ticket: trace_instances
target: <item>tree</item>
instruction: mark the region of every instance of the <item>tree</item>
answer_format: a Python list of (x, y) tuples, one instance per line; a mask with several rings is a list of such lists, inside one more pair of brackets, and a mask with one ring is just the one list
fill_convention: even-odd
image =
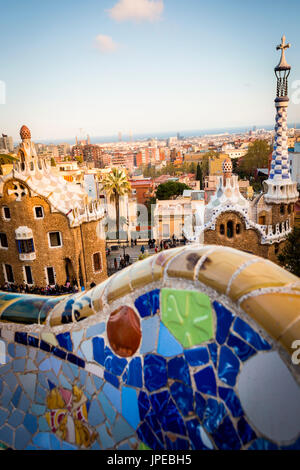
[(293, 231), (289, 235), (286, 241), (285, 247), (282, 252), (278, 256), (278, 260), (283, 267), (292, 273), (299, 277), (300, 275), (300, 227), (294, 227)]
[(183, 183), (178, 182), (174, 181), (168, 181), (168, 182), (160, 184), (157, 188), (156, 195), (157, 199), (162, 200), (166, 200), (174, 198), (174, 196), (177, 196), (182, 195), (183, 191), (187, 189), (191, 189), (190, 187)]
[(240, 177), (248, 177), (246, 178), (255, 177), (257, 168), (268, 168), (268, 161), (269, 157), (272, 152), (272, 148), (267, 141), (263, 140), (257, 140), (250, 144), (246, 155), (239, 159), (237, 171)]
[(130, 192), (131, 188), (130, 184), (127, 179), (126, 175), (123, 171), (116, 168), (113, 168), (111, 172), (105, 176), (102, 182), (102, 187), (109, 197), (111, 201), (115, 202), (116, 220), (116, 237), (119, 241), (119, 234), (120, 236), (119, 228), (120, 220), (119, 205), (120, 197)]
[(56, 163), (54, 157), (51, 157), (50, 163), (51, 165), (51, 167), (55, 167), (56, 165)]
[(203, 179), (202, 170), (200, 165), (198, 161), (196, 175), (196, 181), (200, 181), (200, 190), (204, 189), (203, 188)]

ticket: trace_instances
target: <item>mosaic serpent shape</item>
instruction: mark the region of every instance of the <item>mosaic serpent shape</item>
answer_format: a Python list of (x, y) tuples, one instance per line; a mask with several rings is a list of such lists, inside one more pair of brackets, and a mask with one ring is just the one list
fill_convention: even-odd
[(191, 245), (159, 253), (124, 269), (90, 291), (63, 297), (46, 297), (0, 292), (0, 447), (18, 449), (144, 449), (163, 450), (224, 449), (300, 449), (300, 373), (294, 341), (300, 340), (300, 280), (271, 262), (237, 250), (218, 246)]

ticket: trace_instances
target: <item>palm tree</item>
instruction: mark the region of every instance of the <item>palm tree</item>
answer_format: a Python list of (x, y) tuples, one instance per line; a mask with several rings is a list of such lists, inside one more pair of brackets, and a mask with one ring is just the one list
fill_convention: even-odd
[(111, 172), (112, 173), (107, 174), (102, 181), (103, 190), (105, 190), (111, 201), (115, 202), (116, 218), (116, 232), (117, 238), (119, 241), (119, 226), (120, 220), (119, 207), (119, 203), (120, 197), (130, 192), (131, 188), (130, 184), (127, 179), (125, 172), (114, 167)]

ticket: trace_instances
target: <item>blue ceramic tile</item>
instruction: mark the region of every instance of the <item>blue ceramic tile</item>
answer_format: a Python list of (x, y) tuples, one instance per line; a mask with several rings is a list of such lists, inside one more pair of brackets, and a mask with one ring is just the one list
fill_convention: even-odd
[(221, 347), (220, 355), (218, 371), (218, 375), (221, 381), (231, 386), (234, 386), (236, 382), (236, 378), (239, 371), (240, 363), (236, 356), (233, 353), (226, 345)]
[(139, 439), (147, 445), (150, 449), (157, 450), (162, 450), (163, 448), (162, 444), (159, 441), (151, 430), (147, 423), (143, 422), (141, 425), (138, 429), (137, 432)]
[(39, 417), (38, 422), (39, 431), (42, 432), (50, 431), (50, 429), (48, 423), (44, 417)]
[(16, 450), (23, 450), (28, 444), (31, 438), (31, 434), (22, 426), (15, 431), (15, 442), (14, 446)]
[(4, 410), (0, 409), (0, 427), (5, 423), (7, 418), (9, 414), (7, 410)]
[(73, 364), (79, 367), (84, 368), (85, 366), (85, 362), (80, 358), (71, 353), (68, 353), (67, 360)]
[(108, 347), (105, 347), (104, 352), (105, 358), (104, 362), (104, 366), (108, 372), (118, 376), (121, 375), (125, 368), (127, 364), (127, 360), (124, 358), (120, 358), (115, 355)]
[(54, 371), (55, 375), (58, 375), (62, 362), (55, 358), (56, 357), (51, 357), (50, 359), (51, 369)]
[[(93, 351), (94, 359), (100, 364), (104, 366), (105, 355), (104, 354), (104, 340), (103, 338), (95, 337), (92, 339)], [(84, 351), (82, 347), (83, 353)]]
[(70, 299), (70, 300), (66, 302), (65, 308), (61, 318), (63, 324), (70, 323), (72, 322), (72, 315), (73, 305), (75, 301), (74, 299)]
[(117, 447), (118, 450), (129, 450), (129, 451), (133, 449), (129, 446), (129, 444), (127, 443), (125, 443)]
[(22, 391), (22, 390), (20, 386), (18, 386), (13, 396), (12, 401), (12, 402), (16, 409), (18, 406), (19, 401)]
[(278, 450), (278, 446), (275, 444), (265, 439), (261, 438), (260, 438), (255, 441), (252, 444), (248, 449), (249, 450)]
[(74, 350), (75, 351), (76, 351), (82, 339), (84, 331), (82, 329), (81, 331), (73, 332), (72, 333), (72, 339)]
[(70, 367), (75, 378), (78, 377), (79, 377), (80, 370), (82, 370), (82, 368), (79, 368), (77, 364), (73, 364), (71, 361), (69, 364), (69, 368)]
[[(86, 337), (87, 339), (94, 336), (101, 335), (105, 330), (105, 324), (104, 322), (92, 326), (87, 329), (86, 333)], [(74, 336), (74, 333), (73, 334)]]
[(165, 438), (166, 442), (167, 450), (177, 451), (184, 450), (189, 450), (189, 441), (185, 439), (181, 439), (179, 438), (174, 441), (176, 442), (171, 441), (167, 435)]
[(244, 445), (253, 440), (257, 438), (256, 434), (244, 418), (243, 416), (238, 422), (238, 433)]
[(129, 424), (135, 429), (137, 428), (140, 422), (139, 409), (138, 404), (137, 391), (132, 388), (124, 386), (122, 389), (122, 415)]
[(27, 363), (26, 367), (27, 371), (33, 371), (37, 370), (37, 367), (31, 359), (27, 359)]
[(294, 443), (288, 446), (282, 446), (281, 449), (284, 450), (300, 450), (300, 438), (298, 438)]
[(93, 379), (95, 386), (96, 390), (98, 391), (103, 384), (104, 383), (102, 379), (96, 376), (94, 376)]
[(103, 409), (105, 415), (112, 424), (114, 421), (116, 416), (116, 412), (109, 401), (103, 393), (104, 392), (100, 392), (98, 396), (98, 399)]
[(51, 449), (50, 442), (50, 433), (42, 432), (33, 437), (32, 441), (33, 443), (34, 444), (41, 449), (49, 450)]
[(113, 447), (114, 447), (115, 443), (114, 442), (108, 433), (107, 430), (108, 429), (106, 425), (104, 424), (103, 424), (97, 428), (103, 448), (104, 449), (109, 449)]
[(219, 426), (223, 419), (226, 414), (226, 411), (224, 406), (223, 403), (219, 403), (217, 400), (213, 399), (208, 399), (206, 403), (206, 405), (203, 418), (203, 425), (206, 430), (210, 433), (213, 433)]
[(31, 411), (33, 415), (39, 416), (44, 414), (46, 410), (46, 407), (42, 405), (36, 404), (32, 404)]
[(124, 420), (122, 416), (119, 415), (116, 420), (112, 427), (112, 435), (115, 442), (117, 443), (121, 441), (134, 435), (135, 434), (135, 430)]
[(13, 361), (13, 370), (16, 372), (24, 372), (25, 368), (25, 358), (21, 359), (17, 359)]
[(139, 393), (138, 400), (138, 406), (139, 410), (140, 420), (143, 421), (146, 415), (150, 408), (150, 404), (149, 399), (146, 393), (142, 391)]
[(70, 332), (64, 332), (66, 333), (62, 333), (56, 336), (56, 340), (57, 339), (60, 346), (65, 349), (72, 352), (73, 348)]
[(0, 396), (2, 393), (3, 382), (2, 379), (0, 379)]
[(256, 350), (254, 349), (242, 340), (232, 334), (230, 334), (227, 341), (227, 345), (230, 347), (234, 349), (235, 354), (239, 357), (240, 360), (244, 361), (248, 359), (255, 354), (256, 354)]
[(227, 415), (223, 421), (218, 428), (213, 434), (214, 440), (217, 446), (221, 450), (238, 450), (241, 448), (241, 444), (237, 434), (231, 421)]
[(166, 432), (172, 432), (176, 434), (182, 435), (186, 435), (186, 430), (184, 422), (175, 404), (172, 399), (168, 401), (168, 406), (166, 407), (163, 415), (158, 417), (161, 421), (162, 427)]
[(51, 380), (48, 379), (48, 384), (49, 390), (51, 390), (56, 387), (55, 383), (52, 383)]
[(42, 354), (44, 354), (39, 351), (40, 350), (34, 350), (33, 348), (29, 348), (28, 352), (29, 354), (29, 358), (33, 360), (36, 360), (37, 355)]
[(0, 375), (3, 375), (7, 373), (7, 370), (8, 372), (11, 368), (11, 363), (8, 363), (8, 364), (0, 366)]
[(135, 306), (137, 309), (141, 317), (147, 317), (145, 316), (155, 315), (159, 309), (159, 293), (160, 293), (159, 289), (155, 289), (137, 298), (135, 302)]
[(110, 401), (116, 409), (117, 411), (121, 413), (121, 392), (113, 386), (108, 383), (105, 383), (104, 387), (102, 389), (106, 396)]
[[(91, 360), (92, 362), (94, 357), (93, 352), (93, 346), (91, 341), (86, 341), (81, 344), (81, 350), (83, 353), (87, 361), (91, 362)], [(103, 357), (103, 361), (104, 363), (104, 359)], [(103, 343), (104, 345), (104, 340)], [(104, 352), (104, 347), (103, 350)], [(98, 360), (97, 362), (99, 362)]]
[(96, 440), (90, 448), (90, 450), (102, 450), (102, 448), (98, 442)]
[(180, 356), (182, 357), (175, 357), (175, 358), (168, 361), (168, 374), (169, 378), (180, 380), (187, 384), (187, 385), (191, 385), (191, 381), (189, 372), (189, 368), (186, 361), (185, 361), (184, 357)]
[(158, 312), (160, 308), (160, 304), (159, 300), (160, 290), (158, 289), (154, 289), (148, 293), (149, 295), (149, 299), (151, 311), (152, 315), (154, 315)]
[(25, 417), (24, 422), (23, 424), (30, 433), (33, 434), (37, 431), (37, 418), (35, 415), (31, 414), (27, 414)]
[(175, 356), (182, 353), (183, 349), (182, 345), (178, 342), (166, 326), (161, 322), (160, 324), (160, 328), (158, 342), (157, 352), (163, 356), (166, 357), (170, 357)]
[(210, 356), (215, 368), (217, 368), (217, 363), (218, 347), (216, 343), (211, 343), (207, 345), (210, 353)]
[(91, 378), (88, 376), (85, 387), (87, 392), (91, 395), (93, 395), (95, 392), (94, 387), (91, 381)]
[(143, 354), (153, 352), (155, 351), (157, 338), (157, 334), (160, 322), (158, 315), (153, 317), (149, 317), (141, 321), (142, 337), (142, 341), (140, 349), (140, 353)]
[(202, 397), (200, 393), (196, 392), (195, 393), (195, 409), (196, 413), (202, 422), (203, 418), (206, 404), (206, 400)]
[(9, 343), (7, 349), (9, 355), (13, 358), (15, 357), (15, 345), (13, 343)]
[(164, 392), (159, 392), (151, 395), (150, 398), (151, 404), (157, 416), (161, 416), (164, 413), (169, 401), (171, 397), (168, 391), (162, 391)]
[(239, 318), (238, 317), (235, 321), (233, 329), (237, 333), (246, 341), (250, 344), (257, 350), (267, 350), (271, 349), (271, 345), (265, 340), (249, 326), (246, 322)]
[(87, 376), (87, 372), (85, 370), (81, 369), (79, 373), (79, 376), (80, 384), (83, 386), (85, 382)]
[(50, 345), (44, 341), (42, 339), (40, 342), (40, 349), (44, 350), (42, 351), (50, 352), (51, 350), (51, 345)]
[(150, 392), (159, 389), (167, 384), (167, 378), (166, 361), (163, 357), (150, 354), (144, 357), (144, 374), (145, 386)]
[(195, 382), (198, 390), (203, 393), (216, 396), (216, 381), (213, 369), (211, 366), (209, 366), (202, 370), (201, 370), (195, 374), (194, 375)]
[(231, 325), (234, 317), (234, 315), (220, 303), (214, 300), (213, 304), (217, 317), (217, 326), (216, 339), (219, 344), (223, 344), (224, 343), (226, 339)]
[(187, 428), (188, 434), (192, 447), (193, 450), (206, 450), (208, 449), (204, 444), (201, 438), (201, 433), (200, 429), (201, 427), (199, 422), (197, 419), (193, 419), (186, 422), (186, 426)]
[(15, 374), (11, 372), (10, 371), (7, 375), (6, 373), (5, 380), (6, 384), (8, 385), (11, 391), (14, 391), (16, 387), (17, 383), (17, 380)]
[(221, 387), (218, 388), (220, 398), (224, 401), (231, 413), (233, 417), (238, 417), (243, 415), (243, 410), (240, 401), (238, 397), (235, 393), (233, 389), (229, 388)]
[(39, 339), (33, 336), (28, 336), (28, 345), (34, 347), (39, 347)]
[(170, 389), (172, 396), (181, 412), (185, 417), (191, 411), (193, 411), (193, 392), (192, 388), (182, 383), (178, 382), (174, 382), (171, 386)]
[(72, 445), (65, 441), (62, 441), (62, 445), (61, 449), (62, 451), (64, 450), (68, 451), (77, 450), (77, 447), (74, 445)]
[(13, 393), (5, 383), (3, 385), (3, 390), (1, 400), (1, 405), (3, 408), (7, 408), (12, 399)]
[(50, 436), (50, 442), (51, 450), (60, 450), (61, 448), (61, 442), (57, 436), (53, 433)]
[(0, 429), (0, 441), (1, 441), (9, 446), (12, 446), (13, 442), (13, 430), (6, 425)]
[(129, 365), (128, 370), (126, 381), (127, 384), (132, 386), (141, 388), (143, 386), (142, 377), (142, 366), (141, 359), (138, 357), (132, 359)]
[(30, 402), (29, 400), (24, 393), (23, 393), (20, 399), (19, 404), (19, 409), (23, 410), (21, 411), (27, 412), (28, 408), (29, 408)]
[[(65, 376), (66, 376), (72, 381), (74, 380), (74, 376), (71, 369), (67, 363), (63, 362), (62, 365), (62, 370)], [(83, 369), (81, 372), (86, 374), (86, 373)]]
[(111, 374), (106, 371), (104, 371), (104, 379), (108, 381), (110, 383), (115, 387), (118, 388), (119, 386), (119, 381), (117, 377)]
[(43, 387), (37, 386), (37, 395), (39, 398), (39, 400), (37, 400), (39, 403), (44, 404), (46, 400), (47, 396), (47, 392), (42, 388)]
[[(48, 357), (46, 354), (40, 351), (37, 352), (36, 362), (39, 363), (45, 359), (47, 357)], [(30, 350), (30, 353), (34, 351), (32, 350)]]
[(161, 427), (161, 426), (154, 411), (150, 411), (147, 415), (145, 419), (145, 420), (151, 429), (162, 444), (164, 443)]
[(90, 425), (93, 426), (97, 426), (101, 424), (105, 419), (105, 417), (101, 410), (97, 400), (93, 400), (91, 403), (88, 415), (88, 420)]
[(24, 418), (24, 413), (18, 410), (15, 410), (10, 416), (7, 422), (9, 425), (15, 428), (21, 424), (23, 422)]
[(189, 350), (186, 350), (184, 354), (187, 361), (191, 366), (200, 366), (205, 364), (209, 362), (209, 357), (208, 352), (206, 347), (200, 347), (198, 348), (193, 349)]
[(15, 342), (22, 344), (27, 345), (27, 333), (23, 332), (15, 332)]
[(39, 365), (39, 369), (42, 371), (47, 371), (51, 369), (51, 365), (50, 358), (45, 360)]

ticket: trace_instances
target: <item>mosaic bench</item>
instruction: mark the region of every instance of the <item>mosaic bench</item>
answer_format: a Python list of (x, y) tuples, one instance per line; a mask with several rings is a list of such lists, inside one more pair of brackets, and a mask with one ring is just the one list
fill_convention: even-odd
[(186, 247), (168, 250), (138, 262), (119, 272), (88, 292), (56, 298), (0, 292), (0, 444), (1, 448), (62, 450), (75, 449), (149, 449), (159, 450), (232, 449), (300, 449), (300, 367), (296, 347), (300, 348), (300, 280), (271, 262), (237, 250), (216, 246), (191, 245)]

